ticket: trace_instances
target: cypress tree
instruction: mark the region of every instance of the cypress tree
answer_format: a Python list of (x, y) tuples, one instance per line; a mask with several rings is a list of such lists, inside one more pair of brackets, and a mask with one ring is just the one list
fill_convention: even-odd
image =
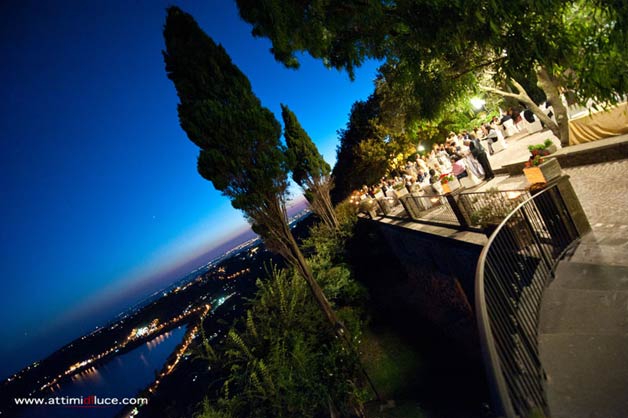
[(268, 248), (280, 254), (293, 266), (307, 282), (320, 308), (338, 333), (345, 334), (345, 329), (338, 319), (314, 277), (289, 228), (286, 211), (287, 181), (288, 170), (285, 156), (280, 145), (281, 127), (270, 110), (262, 106), (260, 101), (253, 93), (248, 78), (234, 65), (225, 50), (202, 31), (192, 16), (173, 6), (168, 8), (164, 34), (166, 49), (163, 53), (168, 78), (174, 82), (179, 99), (178, 112), (181, 126), (190, 140), (200, 148), (197, 168), (202, 177), (212, 182), (215, 188), (230, 198), (233, 207), (242, 211), (256, 233), (261, 236)]
[(296, 116), (286, 105), (282, 104), (282, 117), (284, 121), (284, 135), (287, 147), (286, 154), (289, 168), (292, 173), (292, 179), (303, 189), (312, 209), (323, 221), (329, 228), (338, 229), (338, 222), (330, 197), (330, 191), (333, 186), (330, 167), (324, 159), (307, 133), (300, 124)]

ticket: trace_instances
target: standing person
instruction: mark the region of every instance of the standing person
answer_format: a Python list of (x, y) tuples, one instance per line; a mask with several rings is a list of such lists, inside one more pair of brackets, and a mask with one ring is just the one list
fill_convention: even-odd
[(472, 154), (480, 164), (484, 171), (485, 175), (484, 180), (489, 181), (495, 177), (489, 162), (486, 152), (480, 143), (479, 139), (474, 139), (470, 141), (469, 147)]

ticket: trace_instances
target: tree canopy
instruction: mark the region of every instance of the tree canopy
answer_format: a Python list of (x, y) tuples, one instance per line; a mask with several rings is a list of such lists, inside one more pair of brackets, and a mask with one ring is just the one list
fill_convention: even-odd
[(286, 153), (293, 180), (302, 187), (307, 188), (309, 184), (330, 174), (331, 168), (319, 152), (316, 146), (307, 133), (300, 124), (295, 114), (289, 109), (287, 105), (281, 104), (283, 121), (285, 122), (284, 135), (286, 142), (287, 149)]
[(253, 94), (248, 78), (234, 65), (222, 46), (217, 44), (201, 30), (193, 18), (176, 7), (170, 7), (168, 13), (164, 33), (166, 44), (164, 56), (168, 78), (175, 84), (180, 102), (178, 106), (179, 119), (182, 127), (191, 141), (201, 148), (197, 166), (199, 173), (225, 195), (230, 197), (233, 207), (242, 210), (254, 223), (259, 223), (257, 213), (269, 196), (278, 196), (283, 199), (287, 185), (287, 176), (284, 157), (279, 147), (280, 143), (281, 127), (270, 110), (262, 106), (258, 98)]
[[(543, 1), (513, 0), (506, 2), (475, 0), (453, 2), (445, 0), (350, 0), (339, 3), (322, 0), (299, 1), (295, 0), (237, 0), (241, 17), (253, 25), (253, 35), (270, 38), (276, 58), (291, 67), (299, 66), (295, 53), (305, 51), (332, 68), (346, 69), (350, 74), (368, 58), (385, 59), (385, 76), (397, 91), (404, 91), (418, 97), (407, 103), (414, 114), (409, 116), (429, 119), (438, 115), (443, 105), (477, 82), (475, 76), (487, 69), (498, 88), (492, 91), (509, 93), (508, 81), (515, 78), (522, 87), (521, 79), (528, 77), (531, 69), (537, 75), (540, 86), (555, 107), (560, 127), (552, 129), (558, 136), (568, 136), (565, 108), (559, 103), (561, 90), (571, 90), (580, 102), (592, 98), (598, 101), (616, 101), (618, 96), (628, 91), (625, 62), (628, 55), (628, 7), (622, 2), (607, 0), (551, 0)], [(526, 101), (541, 118), (540, 111), (527, 94), (512, 96)]]
[[(340, 143), (337, 148), (337, 161), (332, 172), (336, 185), (332, 192), (332, 200), (336, 203), (344, 199), (354, 190), (359, 188), (364, 184), (371, 184), (378, 180), (384, 173), (378, 168), (370, 170), (379, 164), (370, 164), (362, 159), (359, 150), (360, 144), (370, 139), (382, 143), (383, 138), (379, 138), (373, 122), (379, 115), (379, 103), (372, 94), (366, 101), (358, 101), (353, 104), (346, 127), (338, 131)], [(388, 158), (385, 153), (384, 158)]]
[(330, 197), (330, 191), (334, 185), (330, 176), (331, 169), (329, 165), (324, 159), (307, 133), (300, 124), (296, 116), (286, 105), (282, 104), (282, 117), (284, 121), (284, 135), (287, 147), (286, 154), (289, 168), (292, 173), (292, 178), (303, 190), (312, 210), (321, 218), (326, 225), (333, 229), (338, 228), (338, 223)]

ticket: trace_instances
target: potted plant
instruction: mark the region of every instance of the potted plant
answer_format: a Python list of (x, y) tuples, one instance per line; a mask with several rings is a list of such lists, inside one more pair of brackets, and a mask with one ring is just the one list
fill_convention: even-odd
[(544, 142), (545, 149), (549, 152), (549, 154), (555, 153), (557, 151), (557, 147), (554, 143), (550, 138), (547, 138)]
[(529, 184), (546, 183), (558, 177), (562, 174), (562, 170), (556, 158), (545, 159), (539, 155), (535, 155), (530, 158), (528, 162), (526, 162), (523, 171)]
[(459, 183), (454, 181), (454, 176), (452, 175), (443, 175), (440, 180), (443, 190), (444, 194), (450, 193), (455, 190), (459, 188)]
[(533, 157), (538, 156), (546, 156), (551, 154), (557, 151), (557, 147), (549, 137), (541, 144), (527, 146)]

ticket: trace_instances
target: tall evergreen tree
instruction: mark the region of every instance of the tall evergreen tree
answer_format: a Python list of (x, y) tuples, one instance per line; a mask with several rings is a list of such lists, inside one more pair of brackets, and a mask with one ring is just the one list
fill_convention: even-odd
[[(340, 143), (337, 149), (337, 161), (332, 173), (335, 180), (335, 187), (332, 191), (331, 195), (333, 203), (338, 203), (349, 196), (352, 191), (360, 188), (364, 185), (370, 185), (375, 183), (385, 174), (385, 170), (377, 163), (364, 158), (359, 149), (369, 142), (383, 144), (383, 139), (378, 134), (372, 122), (379, 117), (380, 113), (379, 101), (372, 94), (366, 101), (356, 101), (352, 106), (346, 128), (338, 130)], [(383, 158), (389, 158), (384, 153)]]
[(212, 182), (215, 188), (230, 198), (233, 207), (242, 211), (253, 228), (263, 239), (268, 248), (280, 254), (293, 266), (307, 282), (319, 306), (336, 331), (342, 333), (344, 329), (315, 279), (289, 228), (285, 206), (287, 191), (287, 164), (280, 146), (281, 127), (271, 111), (261, 105), (260, 101), (253, 93), (248, 79), (232, 62), (225, 50), (202, 31), (192, 16), (175, 7), (169, 7), (164, 32), (166, 49), (163, 53), (168, 77), (175, 85), (180, 102), (178, 108), (180, 123), (188, 138), (201, 149), (198, 159), (197, 168), (202, 177)]
[(300, 124), (296, 116), (286, 105), (282, 104), (282, 117), (284, 121), (284, 135), (287, 147), (286, 154), (289, 167), (292, 173), (293, 180), (303, 189), (312, 209), (323, 221), (329, 228), (338, 229), (338, 221), (330, 197), (330, 191), (333, 187), (333, 182), (331, 176), (331, 169), (329, 165), (324, 159), (307, 133)]

